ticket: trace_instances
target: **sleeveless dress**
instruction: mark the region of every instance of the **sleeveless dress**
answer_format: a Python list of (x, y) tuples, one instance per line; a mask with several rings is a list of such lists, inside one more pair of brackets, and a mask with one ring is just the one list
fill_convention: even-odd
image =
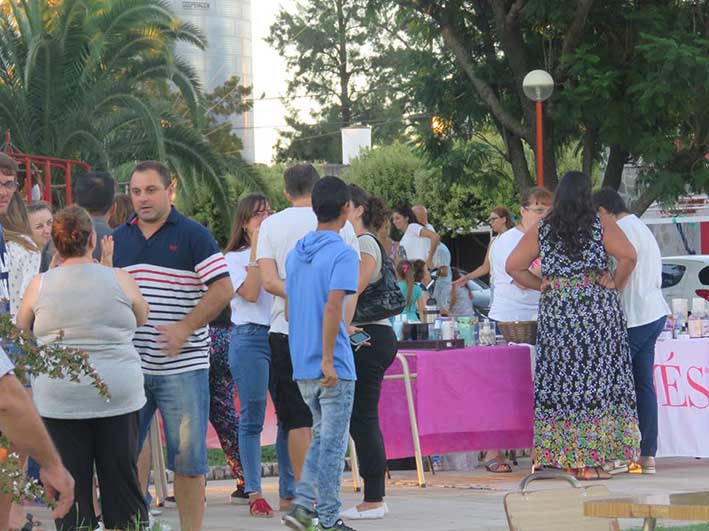
[(634, 460), (639, 454), (639, 434), (636, 401), (625, 319), (622, 310), (618, 292), (601, 287), (596, 281), (598, 275), (608, 270), (608, 256), (603, 244), (601, 220), (596, 216), (592, 229), (592, 237), (579, 258), (569, 258), (564, 246), (545, 221), (540, 222), (539, 233), (543, 277), (551, 281), (551, 288), (541, 296), (537, 341), (537, 355), (535, 373), (535, 422), (534, 443), (537, 462), (543, 465), (565, 468), (597, 467), (614, 460)]

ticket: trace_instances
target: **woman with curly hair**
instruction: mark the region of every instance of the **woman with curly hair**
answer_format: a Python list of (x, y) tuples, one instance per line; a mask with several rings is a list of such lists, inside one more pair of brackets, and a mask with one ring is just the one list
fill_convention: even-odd
[[(627, 332), (619, 295), (635, 265), (636, 251), (613, 219), (599, 219), (592, 202), (590, 177), (580, 172), (567, 172), (559, 183), (551, 213), (526, 233), (507, 261), (507, 271), (516, 282), (528, 289), (542, 291), (539, 309), (535, 379), (534, 451), (536, 465), (556, 467), (572, 473), (579, 479), (610, 479), (602, 465), (617, 460), (635, 460), (639, 449), (638, 418)], [(542, 279), (531, 273), (529, 266), (538, 256), (542, 257)], [(609, 254), (619, 263), (612, 277), (609, 272)]]

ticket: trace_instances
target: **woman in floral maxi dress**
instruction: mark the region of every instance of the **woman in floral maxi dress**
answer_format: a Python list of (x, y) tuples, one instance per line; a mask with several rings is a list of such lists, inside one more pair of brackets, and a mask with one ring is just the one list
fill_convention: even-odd
[[(625, 323), (618, 293), (635, 266), (635, 250), (615, 223), (601, 221), (592, 207), (590, 178), (579, 172), (569, 172), (561, 179), (552, 211), (536, 230), (527, 233), (507, 262), (508, 273), (518, 282), (528, 288), (541, 290), (535, 378), (535, 427), (534, 444), (536, 464), (569, 470), (580, 479), (605, 479), (610, 477), (601, 466), (615, 460), (635, 460), (639, 450), (639, 431), (631, 362)], [(527, 271), (536, 256), (541, 256), (543, 280), (539, 280)], [(612, 278), (609, 273), (608, 254), (615, 257), (619, 265)]]

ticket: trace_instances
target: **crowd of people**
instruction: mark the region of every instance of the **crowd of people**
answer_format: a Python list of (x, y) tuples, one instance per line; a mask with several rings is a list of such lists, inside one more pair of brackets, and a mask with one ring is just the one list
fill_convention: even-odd
[[(61, 500), (55, 512), (57, 529), (125, 529), (148, 522), (149, 432), (156, 410), (161, 412), (167, 448), (167, 467), (175, 473), (174, 496), (183, 530), (197, 531), (204, 527), (207, 422), (215, 427), (236, 484), (231, 503), (248, 505), (250, 516), (270, 519), (276, 512), (262, 493), (260, 440), (270, 393), (278, 421), (279, 508), (284, 524), (295, 530), (352, 530), (345, 520), (384, 518), (389, 510), (385, 498), (386, 455), (378, 414), (382, 381), (398, 350), (390, 317), (402, 311), (411, 322), (422, 317), (428, 299), (453, 318), (473, 314), (469, 281), (490, 273), (493, 295), (490, 318), (499, 321), (539, 321), (535, 375), (534, 460), (537, 465), (565, 469), (580, 479), (608, 478), (608, 465), (623, 461), (643, 473), (654, 473), (658, 420), (651, 373), (654, 344), (668, 311), (659, 289), (659, 251), (650, 231), (626, 209), (618, 193), (605, 189), (592, 196), (590, 178), (576, 171), (564, 175), (555, 194), (537, 187), (523, 193), (517, 225), (507, 208), (493, 209), (488, 221), (495, 234), (482, 265), (467, 275), (451, 265), (451, 254), (430, 222), (425, 207), (400, 205), (390, 212), (383, 200), (335, 177), (320, 177), (312, 164), (298, 164), (284, 171), (284, 191), (291, 206), (275, 214), (266, 196), (249, 193), (237, 203), (228, 245), (222, 251), (206, 228), (180, 213), (173, 204), (174, 184), (167, 166), (151, 160), (135, 165), (125, 194), (116, 194), (116, 182), (104, 171), (80, 175), (73, 186), (77, 204), (55, 212), (44, 202), (25, 203), (17, 192), (17, 164), (0, 153), (0, 287), (16, 324), (44, 343), (54, 342), (85, 351), (110, 389), (110, 401), (101, 398), (88, 379), (77, 382), (40, 375), (32, 381), (32, 398), (11, 376), (11, 365), (0, 357), (0, 426), (22, 452), (38, 461), (44, 485)], [(342, 511), (339, 494), (349, 435), (355, 441), (365, 496), (360, 504)], [(501, 449), (490, 449), (485, 467), (492, 472), (511, 472)], [(398, 243), (389, 239), (390, 222), (403, 235)], [(11, 528), (24, 518), (21, 506), (13, 511)], [(238, 413), (234, 408), (234, 390), (239, 396)]]

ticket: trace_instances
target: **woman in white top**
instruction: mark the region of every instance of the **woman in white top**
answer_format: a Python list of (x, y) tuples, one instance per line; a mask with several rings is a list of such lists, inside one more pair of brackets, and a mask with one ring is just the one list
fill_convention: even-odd
[(494, 296), (489, 314), (490, 319), (503, 322), (536, 320), (538, 312), (540, 295), (538, 291), (524, 288), (515, 283), (506, 270), (506, 262), (510, 255), (527, 231), (536, 227), (541, 219), (546, 215), (552, 205), (552, 194), (544, 188), (529, 188), (523, 195), (520, 212), (521, 220), (519, 224), (498, 237), (490, 252), (490, 262)]
[[(499, 206), (492, 210), (487, 220), (487, 222), (492, 230), (493, 236), (488, 247), (484, 261), (480, 266), (471, 272), (462, 276), (453, 282), (453, 288), (464, 287), (468, 281), (476, 279), (491, 273), (490, 260), (490, 253), (493, 246), (498, 237), (514, 227), (514, 223), (510, 213), (505, 207)], [(491, 277), (490, 281), (491, 287), (494, 281)]]
[(229, 363), (233, 378), (236, 383), (240, 402), (239, 447), (245, 482), (244, 490), (249, 496), (250, 514), (255, 517), (273, 518), (273, 509), (263, 497), (261, 486), (261, 452), (260, 437), (264, 423), (268, 391), (271, 354), (268, 338), (270, 315), (273, 298), (263, 287), (259, 267), (256, 261), (258, 236), (261, 224), (272, 212), (267, 198), (259, 194), (251, 194), (241, 199), (237, 206), (230, 240), (225, 250), (225, 257), (235, 291), (231, 303), (232, 334), (229, 349)]
[(412, 262), (416, 260), (424, 260), (428, 264), (429, 268), (433, 267), (433, 259), (441, 237), (435, 232), (419, 224), (415, 215), (409, 205), (403, 205), (396, 208), (392, 217), (392, 223), (403, 235), (400, 241), (400, 246), (404, 249), (406, 254), (405, 258)]
[(15, 191), (5, 214), (0, 215), (0, 222), (3, 228), (3, 232), (6, 243), (8, 258), (10, 298), (10, 312), (14, 319), (20, 307), (24, 293), (31, 280), (39, 271), (41, 256), (41, 251), (32, 238), (32, 231), (26, 207), (19, 193)]
[(629, 344), (632, 363), (641, 437), (640, 460), (630, 466), (631, 472), (654, 474), (658, 435), (658, 413), (656, 392), (653, 379), (654, 369), (655, 344), (664, 327), (667, 315), (671, 313), (662, 293), (662, 261), (660, 249), (652, 232), (639, 218), (629, 212), (622, 197), (613, 188), (604, 188), (594, 194), (593, 199), (602, 221), (609, 217), (616, 222), (637, 252), (637, 264), (621, 294), (621, 301), (627, 322)]
[[(512, 277), (506, 272), (506, 262), (512, 252), (527, 231), (533, 229), (546, 214), (549, 210), (552, 203), (552, 194), (545, 189), (535, 187), (527, 190), (522, 197), (522, 205), (520, 210), (521, 222), (515, 227), (506, 231), (497, 237), (489, 253), (492, 283), (494, 296), (489, 314), (490, 319), (498, 321), (526, 321), (535, 320), (538, 313), (540, 295), (538, 291), (523, 288), (513, 282)], [(511, 473), (511, 467), (500, 450), (490, 450), (486, 458), (486, 469), (491, 472), (498, 473)]]

